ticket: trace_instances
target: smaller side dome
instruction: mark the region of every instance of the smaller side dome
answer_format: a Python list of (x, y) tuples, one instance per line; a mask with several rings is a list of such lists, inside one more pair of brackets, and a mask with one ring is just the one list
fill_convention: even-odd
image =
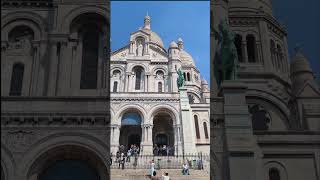
[(295, 53), (292, 59), (291, 66), (290, 64), (291, 75), (301, 72), (308, 72), (312, 73), (312, 69), (311, 69), (308, 61), (306, 57), (304, 56), (299, 47), (295, 48)]
[(183, 40), (180, 38), (178, 38), (178, 45), (179, 49), (183, 49)]
[(169, 46), (169, 49), (174, 48), (178, 48), (178, 46), (176, 42), (172, 41)]
[(201, 80), (201, 84), (204, 85), (208, 85), (208, 83), (204, 78)]

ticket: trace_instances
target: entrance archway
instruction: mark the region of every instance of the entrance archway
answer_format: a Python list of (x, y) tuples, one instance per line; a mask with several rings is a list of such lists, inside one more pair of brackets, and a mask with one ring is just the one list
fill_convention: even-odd
[(55, 163), (40, 174), (39, 179), (40, 180), (91, 180), (100, 180), (100, 179), (95, 169), (88, 165), (87, 162), (78, 160), (61, 160)]
[(121, 119), (121, 123), (120, 134), (119, 145), (123, 147), (120, 151), (125, 150), (123, 151), (127, 151), (131, 146), (131, 145), (135, 145), (139, 147), (140, 147), (141, 142), (142, 132), (141, 125), (142, 119), (140, 114), (134, 111), (132, 111), (124, 114)]
[(154, 155), (174, 155), (174, 148), (175, 150), (174, 143), (174, 135), (173, 122), (172, 118), (170, 114), (164, 111), (160, 111), (154, 116), (153, 123), (153, 129), (152, 133), (153, 141), (153, 147), (154, 147), (153, 151)]
[(105, 166), (105, 162), (93, 151), (81, 146), (75, 145), (61, 145), (53, 148), (45, 152), (37, 158), (33, 163), (28, 172), (27, 179), (46, 180), (101, 180), (107, 178), (109, 175), (108, 167)]

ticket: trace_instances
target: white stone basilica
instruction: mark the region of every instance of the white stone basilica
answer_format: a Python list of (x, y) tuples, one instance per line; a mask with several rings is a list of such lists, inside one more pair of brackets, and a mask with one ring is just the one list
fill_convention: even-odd
[[(180, 37), (176, 42), (172, 41), (166, 50), (161, 39), (156, 33), (151, 30), (150, 22), (151, 18), (147, 15), (144, 19), (144, 26), (137, 31), (131, 33), (128, 45), (115, 51), (111, 55), (110, 81), (111, 97), (111, 151), (114, 155), (120, 144), (126, 148), (133, 144), (139, 145), (141, 154), (153, 154), (153, 147), (166, 145), (172, 148), (172, 154), (193, 153), (203, 152), (204, 153), (209, 153), (210, 146), (209, 142), (210, 132), (209, 114), (210, 104), (210, 96), (208, 84), (206, 80), (202, 79), (199, 71), (196, 67), (193, 59), (191, 55), (187, 53), (183, 46), (183, 41)], [(183, 73), (185, 80), (185, 84), (182, 90), (178, 91), (177, 80), (178, 76), (177, 72), (180, 68)], [(183, 97), (188, 100), (181, 104)]]

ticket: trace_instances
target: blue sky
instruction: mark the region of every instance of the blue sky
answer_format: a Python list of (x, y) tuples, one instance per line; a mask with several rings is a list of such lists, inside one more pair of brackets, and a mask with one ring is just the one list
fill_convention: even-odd
[(133, 2), (127, 1), (111, 1), (111, 38), (112, 42), (111, 44), (112, 52), (128, 44), (130, 35), (130, 33), (137, 31), (141, 27), (143, 26), (144, 16), (148, 13), (151, 18), (151, 30), (157, 33), (161, 37), (165, 47), (167, 50), (171, 41), (176, 41), (180, 36), (184, 42), (184, 49), (192, 55), (195, 61), (197, 67), (200, 71), (202, 76), (210, 83), (210, 1), (177, 1), (173, 2), (163, 1), (137, 1)]
[(280, 23), (286, 26), (288, 34), (288, 42), (290, 57), (292, 56), (294, 48), (296, 44), (301, 44), (303, 53), (308, 58), (311, 67), (316, 73), (320, 73), (320, 50), (319, 46), (320, 36), (320, 14), (319, 10), (320, 4), (320, 0), (308, 0), (304, 2), (300, 0), (290, 0), (290, 2), (281, 0), (273, 1), (273, 9), (274, 15)]

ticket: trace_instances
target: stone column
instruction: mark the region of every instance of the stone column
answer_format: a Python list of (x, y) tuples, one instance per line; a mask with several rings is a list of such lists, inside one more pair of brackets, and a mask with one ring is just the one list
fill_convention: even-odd
[(171, 92), (178, 92), (178, 88), (177, 81), (178, 75), (176, 71), (172, 72), (171, 73), (171, 80), (170, 84), (171, 82), (171, 88), (172, 86)]
[(175, 136), (174, 139), (174, 154), (177, 155), (182, 155), (182, 150), (183, 146), (182, 148), (181, 133), (181, 126), (182, 125), (178, 124), (173, 126), (175, 135), (173, 136)]
[(114, 125), (111, 125), (111, 129), (110, 142), (111, 147), (110, 152), (112, 152), (113, 155), (115, 155), (118, 149), (119, 145), (120, 129), (120, 125), (116, 124), (112, 124)]
[(259, 24), (259, 28), (261, 36), (261, 40), (262, 50), (261, 50), (263, 54), (262, 53), (264, 67), (266, 71), (272, 72), (272, 65), (270, 59), (271, 59), (270, 44), (270, 39), (267, 24), (268, 23), (264, 21), (260, 21)]
[(224, 96), (224, 107), (225, 129), (226, 152), (228, 153), (227, 160), (227, 164), (230, 176), (230, 180), (257, 179), (255, 176), (256, 169), (255, 150), (255, 142), (252, 130), (252, 126), (245, 95), (246, 95), (247, 86), (243, 83), (235, 81), (225, 81), (222, 85), (221, 90), (219, 94)]
[(38, 43), (33, 43), (33, 60), (32, 75), (31, 88), (29, 93), (33, 96), (41, 95), (37, 92), (38, 80), (39, 71), (40, 63), (40, 42), (36, 42)]
[(144, 81), (144, 92), (148, 92), (148, 87), (149, 85), (148, 84), (149, 74), (145, 74)]
[(151, 73), (148, 77), (148, 92), (152, 92), (152, 87), (151, 89), (152, 86), (152, 82), (154, 82), (150, 79), (153, 79), (153, 75)]
[[(62, 42), (61, 44), (60, 53), (60, 57), (58, 78), (57, 91), (57, 95), (61, 95), (64, 96), (68, 95), (69, 87), (69, 81), (70, 75), (68, 74), (71, 70), (70, 65), (71, 67), (71, 61), (69, 57), (67, 55), (68, 46), (67, 42)], [(67, 57), (69, 58), (66, 58)]]
[(247, 47), (246, 40), (243, 40), (242, 43), (242, 50), (243, 58), (243, 62), (248, 63), (248, 58)]
[(47, 95), (50, 96), (55, 96), (56, 94), (56, 90), (57, 84), (56, 86), (57, 76), (58, 63), (57, 54), (57, 42), (51, 42), (50, 53), (50, 58), (49, 73), (48, 84)]
[(192, 116), (192, 111), (190, 106), (189, 101), (187, 94), (187, 90), (184, 86), (179, 89), (180, 93), (180, 101), (181, 115), (181, 119), (182, 129), (183, 139), (184, 153), (195, 153), (197, 152), (195, 142), (195, 129)]
[(143, 146), (143, 152), (141, 152), (145, 155), (148, 154), (146, 155), (151, 155), (153, 152), (152, 134), (152, 130), (153, 126), (152, 124), (143, 124), (142, 127), (142, 136), (141, 141), (142, 141), (141, 145)]

